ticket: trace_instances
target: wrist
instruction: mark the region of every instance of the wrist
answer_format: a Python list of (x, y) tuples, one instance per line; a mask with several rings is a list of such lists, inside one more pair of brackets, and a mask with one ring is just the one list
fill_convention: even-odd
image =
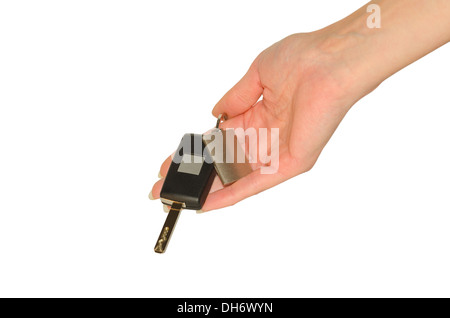
[[(332, 54), (344, 54), (355, 76), (368, 82), (365, 89), (370, 91), (391, 75), (427, 54), (450, 41), (450, 0), (379, 0), (370, 2), (349, 16), (321, 30), (315, 32), (323, 38), (322, 49), (327, 50)], [(367, 11), (370, 4), (376, 4), (380, 10), (380, 23), (379, 28), (375, 28), (367, 22), (372, 13)]]

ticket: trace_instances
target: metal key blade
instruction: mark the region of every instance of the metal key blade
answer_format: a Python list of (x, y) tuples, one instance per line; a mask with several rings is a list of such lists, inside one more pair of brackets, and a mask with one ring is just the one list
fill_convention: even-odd
[(171, 207), (158, 239), (154, 249), (155, 253), (164, 253), (166, 249), (173, 231), (176, 225), (180, 212), (182, 208), (182, 203), (174, 202)]

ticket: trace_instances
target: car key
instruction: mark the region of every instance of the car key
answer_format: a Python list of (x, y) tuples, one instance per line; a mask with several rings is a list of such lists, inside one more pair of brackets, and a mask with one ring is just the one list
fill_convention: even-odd
[(161, 201), (165, 204), (170, 206), (170, 209), (154, 249), (158, 253), (163, 253), (166, 249), (178, 219), (181, 209), (201, 210), (208, 194), (215, 176), (216, 175), (213, 162), (208, 151), (205, 151), (205, 147), (202, 139), (202, 135), (196, 134), (185, 134), (173, 158), (160, 193)]

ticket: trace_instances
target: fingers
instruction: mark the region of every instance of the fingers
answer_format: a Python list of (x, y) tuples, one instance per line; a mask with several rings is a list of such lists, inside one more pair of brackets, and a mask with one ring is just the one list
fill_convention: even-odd
[(244, 115), (242, 114), (226, 120), (220, 124), (220, 128), (222, 129), (233, 128), (233, 129), (238, 128), (244, 128)]
[(171, 155), (165, 159), (160, 168), (159, 174), (158, 177), (160, 178), (165, 177), (172, 161), (172, 158), (174, 154)]
[(161, 178), (154, 185), (148, 196), (151, 200), (154, 200), (160, 198), (160, 194), (164, 179), (167, 174), (169, 168), (172, 161), (172, 158), (174, 154), (172, 154), (172, 155), (166, 158), (162, 164), (160, 168), (160, 170), (158, 174), (158, 178)]
[(243, 113), (254, 105), (262, 94), (263, 90), (259, 77), (256, 60), (255, 61), (241, 80), (223, 96), (221, 100), (217, 103), (212, 112), (215, 117), (222, 113), (226, 113), (230, 118)]
[(210, 193), (201, 211), (207, 211), (221, 208), (232, 205), (246, 198), (272, 187), (282, 182), (286, 179), (283, 175), (277, 173), (273, 174), (261, 174), (259, 169), (258, 169), (247, 176), (237, 181), (231, 185), (212, 193)]
[(160, 194), (162, 186), (164, 182), (164, 178), (159, 180), (154, 184), (154, 185), (150, 193), (149, 194), (149, 198), (152, 200), (158, 199), (160, 198)]

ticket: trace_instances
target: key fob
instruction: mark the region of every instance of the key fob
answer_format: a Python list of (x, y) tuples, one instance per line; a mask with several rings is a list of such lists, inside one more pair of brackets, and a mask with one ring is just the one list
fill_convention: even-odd
[[(237, 140), (234, 134), (227, 137), (219, 127), (222, 116), (221, 114), (218, 118), (215, 132), (220, 132), (219, 136), (216, 135), (217, 141), (221, 141), (220, 145), (209, 143), (210, 138), (206, 138), (199, 134), (185, 134), (173, 158), (164, 181), (160, 194), (161, 201), (166, 205), (170, 207), (166, 220), (161, 231), (154, 249), (155, 253), (164, 253), (171, 237), (182, 209), (201, 210), (211, 187), (217, 171), (224, 185), (229, 184), (248, 174), (252, 171), (251, 167), (246, 160), (245, 155), (242, 149), (237, 149)], [(228, 150), (233, 150), (233, 163), (223, 162), (220, 160), (226, 160)], [(242, 164), (236, 160), (237, 157), (242, 157), (243, 154), (245, 159)], [(213, 144), (220, 150), (226, 150), (215, 152)]]
[(174, 202), (181, 203), (183, 209), (200, 210), (203, 205), (210, 190), (213, 181), (216, 174), (213, 162), (208, 151), (206, 151), (201, 134), (185, 134), (173, 158), (160, 193), (161, 200), (164, 204), (172, 206)]

